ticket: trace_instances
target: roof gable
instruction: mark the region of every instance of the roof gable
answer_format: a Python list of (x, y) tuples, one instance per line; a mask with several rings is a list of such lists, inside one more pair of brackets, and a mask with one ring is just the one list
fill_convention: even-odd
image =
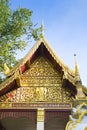
[(74, 71), (71, 70), (68, 66), (64, 64), (62, 60), (57, 56), (56, 55), (48, 43), (45, 39), (43, 36), (41, 39), (36, 42), (36, 43), (32, 48), (27, 54), (26, 56), (25, 54), (25, 57), (21, 59), (17, 65), (13, 67), (13, 69), (8, 73), (8, 77), (9, 77), (5, 82), (0, 85), (0, 90), (1, 90), (0, 92), (2, 92), (2, 89), (4, 94), (8, 89), (5, 88), (9, 88), (9, 92), (10, 91), (12, 87), (11, 88), (7, 86), (10, 86), (8, 85), (15, 81), (15, 85), (13, 85), (13, 88), (18, 87), (20, 87), (21, 75), (21, 74), (25, 74), (23, 73), (28, 70), (35, 59), (36, 59), (40, 56), (44, 56), (45, 57), (50, 61), (56, 71), (57, 70), (61, 74), (63, 82), (63, 83), (61, 84), (66, 85), (66, 82), (68, 82), (67, 87), (71, 86), (74, 87), (76, 86), (75, 74)]

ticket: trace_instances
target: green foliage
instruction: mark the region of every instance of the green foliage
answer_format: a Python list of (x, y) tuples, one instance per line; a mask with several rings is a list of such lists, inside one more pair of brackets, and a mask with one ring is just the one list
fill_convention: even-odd
[[(3, 65), (6, 61), (10, 66), (15, 64), (16, 62), (16, 50), (22, 50), (26, 47), (27, 43), (26, 45), (26, 40), (30, 39), (32, 37), (35, 39), (33, 40), (37, 40), (40, 36), (42, 32), (41, 27), (39, 28), (35, 28), (32, 21), (31, 22), (32, 11), (28, 10), (30, 9), (22, 8), (18, 8), (18, 9), (14, 11), (10, 9), (9, 2), (11, 1), (7, 0), (0, 0), (0, 72), (3, 72)], [(26, 37), (26, 39), (24, 42), (23, 37)]]

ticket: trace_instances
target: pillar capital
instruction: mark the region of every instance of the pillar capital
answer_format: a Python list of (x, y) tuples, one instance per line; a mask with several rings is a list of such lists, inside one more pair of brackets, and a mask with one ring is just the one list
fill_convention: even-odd
[(37, 111), (37, 121), (40, 122), (44, 122), (44, 108), (38, 108)]

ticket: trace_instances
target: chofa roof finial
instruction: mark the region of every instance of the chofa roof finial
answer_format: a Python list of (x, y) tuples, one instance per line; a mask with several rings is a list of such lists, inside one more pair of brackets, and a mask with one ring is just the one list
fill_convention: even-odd
[(7, 75), (8, 75), (8, 74), (10, 71), (9, 66), (8, 68), (7, 63), (4, 63), (4, 74)]
[(44, 22), (42, 20), (41, 27), (41, 37), (44, 37)]

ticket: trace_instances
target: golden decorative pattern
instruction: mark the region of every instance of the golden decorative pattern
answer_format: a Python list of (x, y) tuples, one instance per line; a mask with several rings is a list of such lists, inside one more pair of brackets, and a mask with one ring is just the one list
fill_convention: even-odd
[[(21, 80), (20, 85), (21, 83), (21, 87), (14, 91), (7, 94), (8, 98), (6, 98), (6, 102), (37, 102), (47, 102), (54, 103), (52, 102), (61, 103), (71, 103), (72, 97), (69, 98), (70, 92), (62, 87), (62, 83), (61, 74), (53, 68), (52, 64), (44, 57), (38, 57), (30, 67), (30, 69), (25, 72), (20, 78)], [(1, 96), (1, 98), (0, 101), (2, 98)]]

